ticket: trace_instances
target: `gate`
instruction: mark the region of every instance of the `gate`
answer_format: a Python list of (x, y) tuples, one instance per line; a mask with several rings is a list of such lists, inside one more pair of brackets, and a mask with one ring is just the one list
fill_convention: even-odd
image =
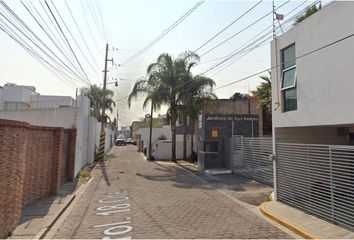
[(354, 231), (354, 147), (350, 146), (301, 144), (277, 143), (276, 147), (277, 157), (276, 163), (277, 187), (277, 196), (278, 200), (308, 212), (331, 222), (348, 228)]
[(232, 158), (232, 169), (235, 174), (241, 175), (272, 186), (273, 184), (273, 164), (269, 157), (272, 153), (272, 138), (268, 137), (258, 137), (254, 138), (239, 136), (233, 136), (231, 140)]

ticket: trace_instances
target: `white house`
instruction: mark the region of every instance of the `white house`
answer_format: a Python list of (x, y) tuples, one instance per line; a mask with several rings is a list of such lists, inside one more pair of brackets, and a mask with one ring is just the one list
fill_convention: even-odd
[(354, 125), (354, 76), (352, 71), (354, 66), (354, 21), (353, 17), (354, 9), (354, 2), (339, 2), (330, 3), (314, 14), (304, 20), (276, 39), (271, 42), (273, 131), (275, 162), (275, 187), (277, 199), (281, 201), (317, 215), (334, 223), (339, 224), (353, 230), (354, 226), (354, 153)]
[(33, 86), (18, 85), (14, 83), (7, 83), (1, 88), (0, 99), (0, 110), (14, 110), (29, 109), (48, 108), (71, 107), (75, 107), (75, 101), (72, 97), (68, 96), (63, 96), (41, 95), (36, 92), (36, 88)]

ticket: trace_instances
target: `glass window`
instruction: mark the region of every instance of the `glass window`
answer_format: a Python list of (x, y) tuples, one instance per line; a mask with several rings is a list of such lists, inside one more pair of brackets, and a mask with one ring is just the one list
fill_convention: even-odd
[(288, 47), (284, 49), (281, 51), (282, 67), (282, 78), (281, 87), (282, 91), (283, 109), (284, 112), (288, 111), (297, 110), (297, 100), (296, 75), (295, 44), (293, 44)]
[(282, 60), (283, 64), (282, 68), (285, 69), (286, 69), (295, 65), (296, 63), (295, 56), (295, 46), (294, 44), (290, 46), (283, 50), (282, 51)]
[(284, 112), (288, 111), (297, 110), (297, 99), (296, 88), (292, 88), (284, 90), (283, 91), (284, 109)]
[(282, 88), (286, 88), (290, 87), (295, 86), (295, 72), (296, 68), (292, 68), (286, 71), (283, 71), (283, 77), (282, 84)]

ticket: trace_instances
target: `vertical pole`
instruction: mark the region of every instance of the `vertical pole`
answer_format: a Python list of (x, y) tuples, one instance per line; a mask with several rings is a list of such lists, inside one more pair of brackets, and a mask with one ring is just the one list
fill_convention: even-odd
[(153, 99), (151, 102), (151, 110), (150, 117), (151, 115), (150, 122), (150, 128), (149, 143), (149, 149), (148, 160), (152, 161), (150, 160), (152, 160), (151, 156), (152, 146), (152, 134), (153, 118)]
[(107, 60), (108, 54), (108, 44), (106, 44), (105, 63), (104, 73), (103, 86), (102, 106), (101, 121), (101, 129), (99, 146), (98, 161), (102, 161), (104, 160), (105, 144), (105, 130), (104, 132), (105, 123), (104, 119), (105, 113), (105, 98), (106, 88), (107, 70), (107, 64), (108, 58)]
[[(277, 201), (277, 173), (276, 164), (277, 159), (276, 154), (276, 136), (274, 124), (273, 119), (272, 120), (272, 148), (273, 156), (272, 160), (273, 168), (273, 177), (274, 201)], [(276, 61), (275, 66), (279, 65), (278, 64), (278, 54), (276, 37), (275, 30), (275, 4), (274, 0), (272, 1), (273, 15), (272, 13), (273, 19), (273, 29), (274, 49), (275, 59)], [(279, 104), (278, 81), (278, 67), (276, 67), (275, 70), (276, 73), (274, 77), (276, 78), (275, 85), (276, 83), (276, 88), (277, 100), (276, 98), (277, 103), (275, 104)], [(272, 114), (272, 119), (274, 115), (275, 114)], [(273, 91), (273, 85), (272, 87), (272, 93)], [(273, 110), (273, 106), (272, 106), (272, 112)]]
[(275, 30), (275, 13), (276, 15), (275, 10), (275, 1), (273, 0), (272, 2), (273, 12), (272, 17), (273, 15), (273, 39), (277, 38), (276, 37)]
[(78, 88), (76, 88), (75, 99), (75, 107), (77, 107), (77, 102), (78, 92)]
[(104, 76), (103, 83), (103, 93), (102, 106), (101, 123), (101, 132), (105, 131), (104, 130), (104, 124), (105, 108), (105, 98), (106, 88), (107, 72), (107, 64), (108, 58), (107, 60), (108, 54), (108, 44), (106, 44), (105, 62)]

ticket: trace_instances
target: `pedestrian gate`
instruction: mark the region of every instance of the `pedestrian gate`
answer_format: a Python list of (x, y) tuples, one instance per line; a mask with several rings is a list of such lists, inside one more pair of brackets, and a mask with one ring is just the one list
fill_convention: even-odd
[(277, 158), (276, 162), (277, 192), (277, 196), (278, 200), (303, 210), (334, 223), (348, 228), (354, 231), (354, 147), (350, 146), (328, 145), (314, 145), (287, 143), (277, 143), (276, 148)]
[(233, 136), (231, 140), (232, 162), (232, 169), (234, 173), (241, 175), (272, 186), (273, 184), (273, 164), (269, 157), (272, 153), (272, 138), (268, 137), (257, 137), (255, 138), (239, 136)]

